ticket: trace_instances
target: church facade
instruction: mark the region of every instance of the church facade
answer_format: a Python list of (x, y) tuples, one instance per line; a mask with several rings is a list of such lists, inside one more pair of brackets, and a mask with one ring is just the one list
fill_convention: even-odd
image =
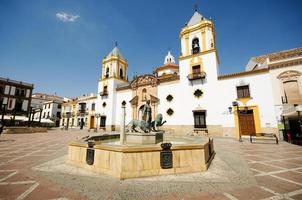
[[(292, 49), (287, 51), (274, 53), (252, 58), (247, 65), (246, 71), (224, 75), (219, 75), (219, 59), (217, 54), (214, 25), (212, 20), (207, 19), (196, 11), (180, 33), (181, 54), (178, 59), (180, 64), (176, 64), (174, 56), (169, 51), (164, 60), (163, 66), (157, 67), (154, 73), (146, 74), (136, 77), (131, 81), (127, 80), (128, 65), (127, 61), (116, 46), (102, 61), (101, 74), (98, 84), (98, 93), (96, 103), (96, 113), (100, 115), (98, 124), (103, 128), (110, 131), (119, 130), (121, 121), (122, 103), (126, 101), (126, 125), (133, 119), (142, 119), (142, 110), (147, 100), (151, 101), (152, 119), (160, 112), (167, 122), (163, 127), (167, 132), (180, 135), (195, 134), (215, 135), (238, 138), (242, 135), (258, 135), (262, 133), (278, 133), (278, 124), (283, 123), (287, 110), (296, 109), (297, 105), (301, 104), (302, 84), (302, 49)], [(284, 98), (292, 102), (283, 103)]]

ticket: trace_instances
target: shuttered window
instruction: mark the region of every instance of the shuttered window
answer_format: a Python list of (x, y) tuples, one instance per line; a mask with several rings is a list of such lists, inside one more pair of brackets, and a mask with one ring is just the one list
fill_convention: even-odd
[(206, 128), (206, 112), (204, 111), (199, 111), (197, 112), (193, 112), (194, 118), (194, 128)]
[(237, 96), (238, 100), (240, 98), (250, 98), (250, 93), (249, 86), (247, 85), (243, 86), (237, 86)]

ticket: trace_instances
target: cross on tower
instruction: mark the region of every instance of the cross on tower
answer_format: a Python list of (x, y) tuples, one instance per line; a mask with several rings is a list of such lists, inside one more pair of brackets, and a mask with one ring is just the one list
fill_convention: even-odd
[(197, 11), (198, 9), (198, 5), (196, 4), (194, 4), (194, 10)]
[(118, 46), (118, 42), (116, 40), (115, 42), (115, 46), (117, 47)]

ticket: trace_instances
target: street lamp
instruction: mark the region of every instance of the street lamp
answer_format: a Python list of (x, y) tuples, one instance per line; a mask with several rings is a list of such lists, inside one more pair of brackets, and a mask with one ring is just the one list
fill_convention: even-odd
[[(240, 125), (240, 116), (239, 105), (237, 101), (233, 101), (232, 104), (233, 107), (236, 107), (237, 111), (238, 124), (239, 132), (239, 142), (242, 142), (241, 130)], [(229, 108), (230, 110), (230, 107)]]
[(98, 128), (98, 121), (100, 120), (98, 120), (101, 116), (101, 114), (100, 113), (96, 113), (95, 115), (97, 119), (96, 123), (96, 127), (95, 131), (97, 132)]

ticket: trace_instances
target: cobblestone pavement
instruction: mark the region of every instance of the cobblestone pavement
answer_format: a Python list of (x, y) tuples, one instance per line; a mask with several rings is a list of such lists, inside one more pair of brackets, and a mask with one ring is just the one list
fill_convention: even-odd
[[(219, 138), (214, 138), (214, 147), (217, 154), (211, 166), (207, 172), (190, 174), (134, 179), (120, 181), (109, 177), (81, 171), (81, 169), (76, 169), (72, 173), (72, 168), (64, 163), (64, 157), (67, 153), (67, 144), (71, 141), (89, 134), (83, 131), (61, 131), (57, 130), (46, 133), (24, 134), (5, 134), (0, 136), (0, 199), (190, 199), (241, 200), (265, 199), (269, 200), (286, 199), (294, 200), (302, 199), (302, 147), (282, 142), (278, 145), (270, 143), (250, 143), (246, 140), (242, 143), (231, 139)], [(48, 170), (43, 171), (35, 170), (45, 168)]]

